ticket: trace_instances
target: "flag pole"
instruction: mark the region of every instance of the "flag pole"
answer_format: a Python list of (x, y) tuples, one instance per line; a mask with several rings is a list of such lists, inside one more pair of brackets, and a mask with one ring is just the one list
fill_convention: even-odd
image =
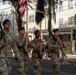
[(28, 39), (28, 0), (25, 1), (27, 1), (26, 12), (26, 49), (27, 51)]
[[(42, 42), (40, 42), (40, 54), (42, 58)], [(40, 23), (40, 40), (42, 39), (41, 36), (41, 32), (42, 34), (41, 29), (42, 23)]]

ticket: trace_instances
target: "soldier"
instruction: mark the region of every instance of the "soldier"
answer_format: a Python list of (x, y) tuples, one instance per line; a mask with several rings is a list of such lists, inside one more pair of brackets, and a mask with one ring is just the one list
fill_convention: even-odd
[[(20, 59), (17, 46), (16, 45), (12, 35), (11, 34), (9, 30), (10, 26), (10, 21), (7, 19), (3, 21), (3, 26), (4, 28), (3, 33), (4, 33), (2, 38), (1, 41), (1, 53), (3, 57), (2, 57), (4, 62), (6, 63), (3, 63), (7, 65), (7, 73), (9, 74), (4, 74), (5, 75), (10, 75), (12, 65), (11, 67), (11, 65), (12, 61), (11, 63), (13, 55), (12, 53), (12, 49), (14, 51), (15, 55), (15, 56), (18, 60), (19, 62), (20, 60)], [(6, 69), (5, 67), (4, 69)], [(3, 74), (2, 74), (2, 75), (3, 75)]]
[(60, 38), (59, 37), (59, 30), (58, 29), (54, 29), (53, 31), (54, 35), (52, 34), (53, 35), (49, 38), (47, 43), (48, 43), (49, 52), (49, 56), (51, 59), (53, 63), (53, 70), (52, 75), (59, 75), (60, 67), (59, 59), (60, 55), (60, 49), (62, 51), (62, 55), (66, 57), (65, 51), (63, 50), (62, 46), (62, 42)]
[(5, 59), (4, 60), (5, 57), (1, 51), (2, 47), (5, 47), (6, 45), (6, 43), (2, 43), (0, 39), (0, 75), (8, 75), (7, 65)]
[(42, 50), (40, 50), (40, 43), (42, 45), (42, 49), (44, 49), (44, 46), (42, 40), (40, 38), (40, 32), (41, 31), (37, 30), (34, 32), (35, 37), (29, 44), (30, 47), (33, 48), (32, 58), (34, 65), (33, 63), (34, 71), (34, 75), (41, 75), (41, 65), (40, 61), (42, 56)]
[[(19, 35), (15, 37), (17, 38), (15, 38), (16, 44), (17, 46), (20, 54), (21, 60), (22, 61), (18, 63), (18, 69), (19, 75), (27, 75), (27, 70), (28, 58), (29, 58), (28, 55), (28, 51), (24, 49), (26, 49), (26, 42), (25, 31), (24, 27), (21, 28), (17, 31), (19, 31)], [(28, 40), (27, 42), (29, 42)]]

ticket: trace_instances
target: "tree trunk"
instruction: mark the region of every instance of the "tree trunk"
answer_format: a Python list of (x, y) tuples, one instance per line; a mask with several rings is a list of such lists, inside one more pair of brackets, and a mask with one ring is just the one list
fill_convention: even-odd
[[(16, 17), (16, 20), (18, 28), (18, 29), (22, 27), (22, 19), (20, 17), (20, 13), (18, 9), (19, 5), (18, 4), (18, 0), (1, 0), (4, 1), (10, 1), (14, 7), (16, 11), (15, 10), (16, 14), (15, 13)], [(17, 4), (17, 5), (16, 6), (16, 4)]]
[(17, 13), (16, 17), (17, 15), (16, 19), (18, 27), (18, 29), (22, 27), (22, 19), (20, 17), (20, 13), (17, 9)]
[(49, 16), (48, 14), (48, 26), (49, 38), (51, 35), (51, 31), (52, 33), (51, 27), (52, 29), (52, 25), (51, 16), (52, 18), (51, 11), (51, 0), (47, 0), (49, 1), (48, 4), (49, 2), (48, 12)]
[(18, 29), (22, 27), (22, 19), (20, 17), (20, 13), (18, 7), (19, 7), (18, 2), (18, 0), (13, 0), (11, 1), (15, 9), (15, 14), (16, 12), (15, 16), (16, 14), (16, 20), (18, 28)]

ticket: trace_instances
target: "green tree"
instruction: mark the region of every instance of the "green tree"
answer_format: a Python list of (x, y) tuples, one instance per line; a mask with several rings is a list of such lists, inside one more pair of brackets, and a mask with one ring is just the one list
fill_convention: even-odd
[(8, 1), (10, 1), (14, 7), (15, 9), (16, 20), (17, 22), (18, 28), (21, 28), (22, 26), (22, 19), (20, 17), (20, 13), (18, 9), (19, 4), (18, 6), (18, 0), (2, 0), (3, 2)]
[(51, 31), (52, 27), (52, 17), (54, 21), (56, 24), (56, 11), (58, 4), (59, 1), (62, 1), (60, 0), (47, 0), (48, 8), (48, 28), (49, 36), (51, 36), (52, 31), (51, 33), (52, 29)]
[[(18, 9), (19, 6), (18, 1), (19, 0), (2, 0), (3, 2), (7, 1), (11, 2), (15, 9), (16, 20), (18, 25), (18, 28), (21, 28), (23, 23), (24, 23), (20, 17), (20, 13)], [(33, 8), (29, 3), (31, 3), (32, 0), (28, 0), (28, 5), (32, 10)], [(34, 1), (35, 0), (33, 0), (33, 1)]]
[[(56, 23), (56, 15), (55, 11), (57, 7), (58, 2), (62, 0), (45, 0), (45, 5), (49, 4), (47, 5), (49, 5), (48, 8), (48, 20), (49, 18), (48, 22), (48, 26), (49, 36), (51, 32), (51, 30), (52, 24), (51, 26), (52, 22), (51, 20), (52, 16), (53, 18)], [(19, 4), (18, 6), (18, 0), (2, 0), (5, 1), (10, 1), (14, 7), (16, 11), (15, 10), (16, 15), (16, 19), (18, 26), (19, 29), (22, 25), (22, 19), (20, 19), (20, 13), (18, 9)], [(30, 8), (33, 9), (32, 5), (31, 7), (29, 3)], [(27, 0), (30, 2), (32, 0)], [(52, 13), (52, 14), (51, 15), (51, 13)]]

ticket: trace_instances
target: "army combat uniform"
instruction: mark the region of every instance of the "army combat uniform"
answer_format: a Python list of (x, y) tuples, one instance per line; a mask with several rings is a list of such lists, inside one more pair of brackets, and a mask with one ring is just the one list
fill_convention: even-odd
[[(39, 39), (35, 38), (30, 42), (30, 47), (34, 48), (33, 49), (32, 55), (32, 59), (34, 64), (33, 63), (34, 71), (34, 75), (41, 75), (41, 64), (40, 59), (41, 61), (40, 54), (40, 43)], [(44, 46), (42, 42), (42, 49), (44, 49)]]
[[(21, 62), (18, 63), (18, 69), (19, 75), (27, 75), (27, 66), (29, 57), (28, 56), (28, 52), (25, 51), (26, 45), (26, 38), (23, 36), (20, 35), (16, 36), (16, 40), (15, 38), (16, 44), (17, 46), (20, 54)], [(28, 41), (29, 43), (29, 40)]]
[[(6, 43), (9, 43), (5, 47), (1, 48), (2, 59), (4, 63), (3, 63), (3, 65), (5, 64), (7, 67), (5, 68), (3, 68), (7, 70), (7, 72), (4, 70), (4, 72), (6, 72), (7, 74), (2, 74), (2, 75), (10, 75), (10, 72), (11, 72), (11, 67), (13, 67), (11, 65), (12, 62), (11, 61), (12, 61), (13, 53), (12, 53), (12, 50), (14, 51), (15, 55), (16, 58), (19, 58), (19, 52), (18, 52), (18, 49), (16, 45), (14, 40), (13, 37), (10, 32), (6, 32), (4, 31), (4, 37), (2, 38), (1, 42), (6, 42)], [(7, 68), (7, 69), (6, 69)]]
[(8, 75), (7, 65), (5, 60), (4, 57), (5, 57), (1, 51), (2, 48), (1, 43), (1, 39), (0, 42), (0, 75)]
[[(54, 41), (53, 39), (52, 36), (48, 39), (49, 56), (51, 59), (53, 63), (53, 72), (52, 72), (53, 74), (52, 75), (59, 75), (59, 71), (60, 71), (60, 63), (59, 64), (60, 50), (61, 50), (63, 55), (65, 55), (65, 53), (64, 50), (61, 48), (61, 49), (57, 49), (57, 47), (56, 46), (59, 45), (59, 44), (62, 45), (62, 42), (61, 39), (59, 37), (55, 37), (57, 39), (57, 41)], [(60, 43), (58, 44), (58, 43)], [(57, 42), (58, 41), (58, 42)]]

